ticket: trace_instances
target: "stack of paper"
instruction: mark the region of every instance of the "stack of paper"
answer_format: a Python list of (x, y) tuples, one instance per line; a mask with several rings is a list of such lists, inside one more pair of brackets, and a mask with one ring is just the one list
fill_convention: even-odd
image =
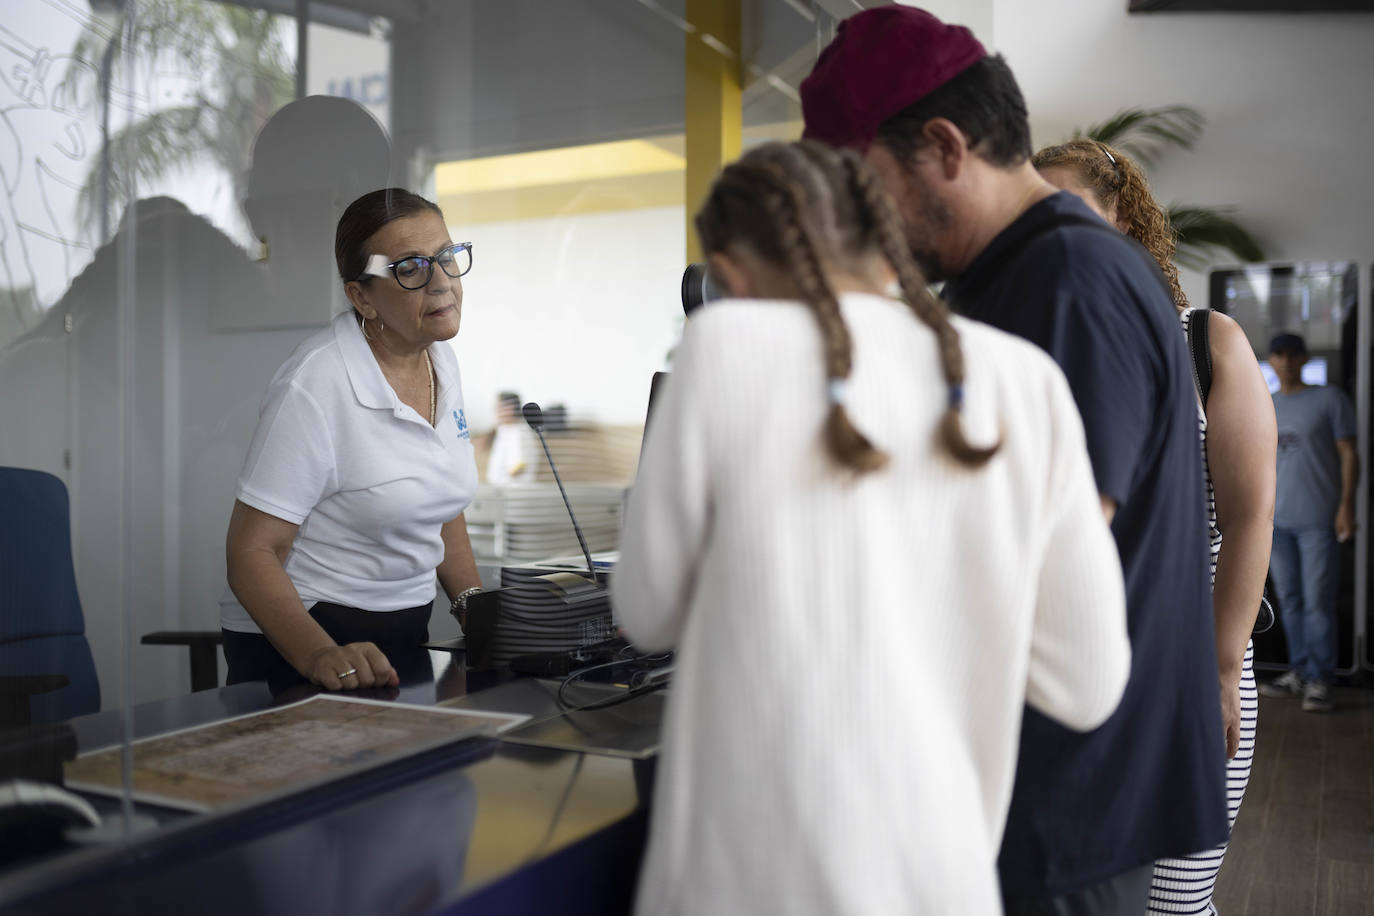
[[(483, 486), (465, 514), (470, 539), (479, 560), (506, 562), (533, 561), (552, 556), (578, 552), (580, 547), (565, 505), (556, 485), (538, 483), (498, 488)], [(590, 549), (594, 551), (615, 550), (618, 544), (625, 490), (619, 486), (588, 484), (569, 484), (567, 493)]]

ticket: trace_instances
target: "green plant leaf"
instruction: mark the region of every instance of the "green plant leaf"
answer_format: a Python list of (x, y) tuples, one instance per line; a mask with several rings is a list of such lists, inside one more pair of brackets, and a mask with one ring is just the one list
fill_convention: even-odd
[(1234, 207), (1201, 207), (1174, 204), (1169, 209), (1168, 214), (1176, 235), (1177, 245), (1176, 261), (1181, 265), (1194, 269), (1202, 269), (1210, 263), (1213, 252), (1218, 249), (1229, 252), (1242, 262), (1256, 262), (1265, 260), (1264, 250), (1252, 234), (1233, 217)]
[(1128, 108), (1118, 112), (1106, 120), (1075, 132), (1075, 138), (1084, 137), (1108, 144), (1126, 153), (1145, 165), (1153, 165), (1162, 149), (1173, 146), (1191, 150), (1207, 122), (1201, 112), (1191, 106), (1175, 105), (1156, 108)]
[[(1145, 166), (1153, 165), (1163, 150), (1172, 147), (1192, 150), (1207, 121), (1198, 109), (1183, 104), (1153, 108), (1137, 107), (1122, 109), (1103, 121), (1075, 131), (1074, 138), (1084, 137), (1114, 146)], [(1176, 262), (1182, 266), (1198, 270), (1208, 266), (1217, 250), (1227, 251), (1241, 262), (1263, 261), (1266, 255), (1256, 238), (1234, 217), (1234, 207), (1204, 207), (1174, 204), (1167, 211), (1177, 239)]]
[[(149, 183), (200, 160), (210, 160), (229, 176), (235, 200), (244, 198), (252, 148), (262, 124), (294, 96), (294, 64), (283, 41), (279, 19), (263, 11), (200, 0), (140, 0), (132, 22), (112, 27), (94, 19), (74, 44), (71, 54), (77, 64), (69, 67), (59, 89), (72, 104), (100, 97), (101, 61), (108, 52), (112, 81), (118, 86), (127, 78), (119, 62), (132, 52), (153, 86), (162, 72), (191, 74), (195, 89), (174, 106), (140, 114), (134, 124), (111, 135), (107, 140), (110, 162), (108, 195), (112, 218), (126, 204), (131, 175)], [(99, 208), (99, 184), (105, 180), (102, 155), (96, 155), (78, 199), (78, 217), (88, 224)]]
[[(153, 112), (131, 126), (115, 132), (101, 152), (110, 155), (110, 186), (108, 203), (112, 226), (128, 201), (129, 176), (134, 175), (141, 182), (164, 177), (200, 158), (205, 140), (204, 110), (198, 106), (192, 105)], [(104, 175), (101, 157), (97, 157), (80, 190), (78, 197), (78, 213), (83, 224), (90, 225), (99, 220), (100, 190)]]

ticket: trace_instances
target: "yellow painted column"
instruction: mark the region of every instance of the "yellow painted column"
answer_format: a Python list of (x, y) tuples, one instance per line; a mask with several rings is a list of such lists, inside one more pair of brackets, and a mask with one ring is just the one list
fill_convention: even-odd
[(738, 157), (741, 149), (742, 117), (741, 0), (686, 0), (685, 12), (687, 21), (695, 28), (685, 35), (685, 196), (687, 231), (687, 258), (689, 262), (702, 260), (693, 219), (722, 166)]

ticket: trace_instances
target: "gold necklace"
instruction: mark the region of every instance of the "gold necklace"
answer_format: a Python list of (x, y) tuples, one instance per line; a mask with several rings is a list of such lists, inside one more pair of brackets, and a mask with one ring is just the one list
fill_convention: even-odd
[[(435, 426), (437, 417), (437, 404), (436, 375), (427, 348), (421, 351), (425, 361), (429, 386), (429, 397), (430, 407), (428, 420), (431, 427)], [(364, 335), (380, 368), (382, 364), (378, 354), (378, 345), (372, 338), (368, 338)], [(392, 381), (384, 368), (382, 373), (387, 376), (388, 382)], [(396, 383), (392, 383), (393, 390), (398, 391)]]
[(427, 370), (427, 374), (429, 381), (429, 399), (430, 403), (429, 418), (429, 424), (433, 427), (436, 421), (436, 410), (437, 406), (435, 376), (431, 360), (427, 349), (423, 351)]

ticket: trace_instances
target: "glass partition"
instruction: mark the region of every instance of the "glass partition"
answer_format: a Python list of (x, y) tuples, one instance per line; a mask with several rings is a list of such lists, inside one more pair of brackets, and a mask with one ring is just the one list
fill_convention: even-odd
[(25, 5), (7, 13), (8, 46), (29, 58), (8, 68), (6, 112), (31, 124), (12, 133), (11, 216), (5, 244), (13, 309), (0, 359), (6, 417), (0, 464), (45, 470), (63, 479), (70, 498), (71, 543), (77, 590), (105, 709), (182, 692), (190, 684), (185, 651), (137, 646), (126, 670), (123, 634), (214, 626), (213, 606), (223, 580), (222, 530), (234, 476), (271, 361), (289, 353), (291, 333), (268, 339), (232, 332), (233, 314), (258, 297), (265, 264), (243, 203), (254, 187), (253, 154), (260, 129), (294, 94), (294, 30), (289, 19), (231, 4), (148, 2), (82, 9), (75, 4)]
[[(267, 378), (306, 328), (327, 320), (327, 307), (288, 310), (267, 328), (248, 328), (241, 315), (258, 309), (275, 287), (260, 227), (274, 220), (271, 206), (245, 204), (271, 187), (254, 165), (263, 128), (295, 95), (296, 30), (291, 18), (231, 3), (135, 2), (11, 4), (0, 19), (0, 101), (6, 205), (0, 233), (0, 313), (0, 466), (5, 467), (4, 644), (0, 675), (4, 687), (36, 690), (30, 699), (6, 703), (10, 725), (52, 726), (61, 755), (74, 751), (64, 720), (191, 693), (191, 654), (186, 645), (143, 645), (148, 634), (218, 631), (216, 603), (224, 587), (224, 533), (233, 487)], [(127, 824), (108, 809), (106, 837), (119, 837)], [(118, 733), (127, 742), (138, 726), (128, 715)], [(58, 679), (52, 685), (21, 682), (36, 674)], [(328, 284), (317, 283), (316, 296), (328, 302)]]
[[(0, 656), (0, 682), (35, 691), (48, 673), (68, 678), (64, 702), (25, 698), (5, 708), (36, 724), (189, 696), (193, 686), (224, 683), (224, 666), (213, 645), (226, 586), (224, 534), (267, 383), (297, 345), (349, 308), (334, 262), (334, 227), (345, 205), (369, 189), (401, 185), (438, 202), (454, 241), (473, 243), (459, 335), (451, 342), (461, 370), (464, 416), (485, 482), (469, 520), (486, 583), (499, 582), (499, 566), (576, 552), (541, 449), (526, 438), (516, 464), (491, 478), (503, 396), (544, 406), (549, 442), (596, 551), (615, 551), (624, 491), (633, 479), (652, 376), (667, 367), (684, 322), (679, 289), (687, 248), (684, 46), (702, 41), (739, 66), (743, 145), (801, 135), (798, 85), (835, 24), (815, 3), (755, 0), (740, 5), (740, 47), (727, 46), (694, 25), (684, 0), (475, 0), (457, 5), (357, 0), (336, 4), (282, 0), (67, 0), (5, 6), (0, 29), (0, 467), (40, 472), (57, 483), (47, 503), (30, 477), (10, 480), (35, 515), (0, 519), (29, 551), (9, 558), (6, 582), (31, 573), (37, 590), (66, 595), (62, 621), (49, 605), (9, 603), (0, 613), (38, 639), (46, 626), (74, 646), (75, 661), (36, 650)], [(431, 622), (431, 639), (457, 634), (441, 600)], [(196, 635), (209, 638), (213, 671), (194, 665)], [(57, 533), (46, 541), (32, 533), (50, 521)], [(510, 512), (522, 492), (540, 499)]]

